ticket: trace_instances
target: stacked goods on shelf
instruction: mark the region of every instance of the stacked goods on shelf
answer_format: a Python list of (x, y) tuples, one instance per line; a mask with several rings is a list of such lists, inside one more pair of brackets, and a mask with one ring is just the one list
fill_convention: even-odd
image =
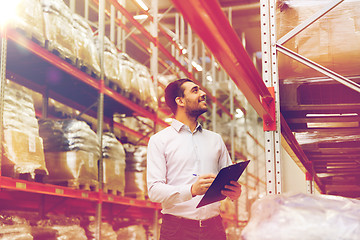
[(48, 229), (56, 232), (56, 238), (50, 238), (52, 239), (62, 239), (81, 240), (85, 240), (89, 239), (86, 236), (85, 230), (81, 227), (81, 223), (79, 218), (77, 217), (68, 217), (60, 215), (59, 216), (51, 215), (47, 215), (45, 219), (40, 220), (37, 222), (37, 226), (42, 227), (45, 229)]
[(242, 232), (242, 239), (247, 240), (263, 240), (284, 239), (288, 240), (307, 239), (327, 240), (346, 239), (359, 239), (360, 233), (360, 200), (327, 195), (312, 195), (300, 193), (298, 194), (292, 194), (270, 195), (256, 201), (252, 206), (250, 219), (247, 225)]
[(48, 182), (64, 185), (75, 188), (81, 188), (87, 190), (97, 188), (98, 184), (98, 170), (97, 163), (100, 156), (100, 146), (95, 132), (91, 129), (87, 123), (74, 119), (58, 120), (42, 119), (39, 120), (40, 134), (44, 140), (44, 148), (46, 165), (49, 171), (49, 175)]
[(118, 57), (119, 61), (119, 68), (120, 86), (124, 91), (124, 93), (126, 97), (130, 98), (130, 95), (134, 94), (138, 89), (138, 84), (136, 84), (135, 72), (134, 65), (130, 57), (125, 53), (119, 53)]
[(135, 66), (136, 77), (138, 81), (140, 97), (140, 99), (144, 104), (144, 106), (156, 112), (158, 108), (158, 103), (155, 86), (154, 85), (150, 74), (147, 67), (138, 63)]
[[(153, 131), (154, 127), (154, 122), (150, 119), (139, 116), (127, 116), (124, 114), (119, 114), (115, 113), (113, 117), (113, 121), (121, 124), (128, 127), (129, 128), (144, 136), (147, 136)], [(126, 131), (121, 131), (117, 136), (124, 142), (136, 142), (139, 140), (138, 137), (134, 136), (131, 134), (124, 132)]]
[(73, 21), (75, 36), (74, 34), (76, 49), (77, 67), (91, 75), (98, 77), (100, 76), (99, 54), (97, 48), (93, 39), (93, 32), (90, 26), (83, 17), (77, 14), (73, 14), (74, 23)]
[(32, 240), (33, 238), (31, 232), (31, 226), (29, 222), (24, 218), (20, 216), (14, 215), (13, 213), (9, 213), (5, 212), (0, 214), (0, 233), (1, 239), (17, 239)]
[(144, 240), (148, 239), (146, 233), (145, 228), (141, 225), (133, 225), (121, 228), (120, 228), (116, 231), (117, 235), (117, 240), (130, 239), (140, 240)]
[(125, 196), (135, 197), (141, 199), (145, 199), (147, 195), (146, 180), (146, 160), (147, 148), (144, 146), (137, 146), (127, 143), (124, 146), (126, 154), (125, 183), (126, 183), (125, 188)]
[(120, 142), (116, 138), (113, 133), (104, 133), (102, 141), (103, 157), (103, 178), (104, 184), (103, 188), (104, 192), (109, 193), (116, 195), (124, 195), (125, 187), (125, 152), (124, 148)]
[(8, 83), (5, 87), (4, 102), (3, 124), (4, 138), (2, 143), (3, 145), (4, 158), (1, 163), (2, 175), (13, 177), (25, 177), (41, 181), (44, 176), (48, 174), (45, 164), (43, 145), (43, 141), (39, 134), (39, 128), (35, 113), (34, 104), (30, 94), (26, 88), (13, 84)]
[[(116, 46), (105, 36), (103, 41), (104, 45), (104, 72), (105, 78), (107, 81), (107, 85), (112, 86), (110, 87), (116, 88), (113, 90), (118, 90), (116, 87), (122, 88), (123, 87), (120, 80), (119, 70), (119, 66), (118, 53)], [(99, 52), (100, 50), (100, 44), (101, 42), (98, 35), (97, 34), (94, 38), (95, 45), (97, 48)]]
[[(117, 239), (117, 235), (113, 228), (109, 223), (105, 222), (101, 222), (101, 228), (100, 239), (103, 240), (112, 240)], [(89, 217), (89, 219), (86, 225), (84, 225), (87, 237), (88, 240), (93, 240), (97, 239), (95, 237), (97, 223), (93, 217)]]
[[(359, 75), (360, 63), (354, 59), (360, 59), (360, 28), (359, 22), (360, 0), (352, 0), (350, 1), (344, 1), (304, 30), (284, 44), (285, 47), (333, 71), (342, 75)], [(310, 0), (292, 0), (290, 1), (280, 1), (277, 10), (277, 38), (279, 39), (288, 32), (298, 25), (305, 21), (316, 12), (330, 4), (327, 0), (314, 1)], [(300, 77), (308, 77), (323, 76), (318, 72), (311, 69), (299, 62), (280, 53), (279, 58), (279, 73), (281, 79)]]
[(16, 8), (16, 16), (13, 22), (10, 22), (11, 26), (24, 32), (26, 36), (35, 40), (41, 45), (43, 46), (45, 45), (44, 22), (42, 10), (41, 5), (39, 0), (21, 0), (18, 4)]
[(76, 54), (75, 33), (73, 25), (74, 21), (71, 10), (67, 6), (62, 0), (41, 0), (41, 2), (45, 24), (45, 33), (48, 44), (47, 48), (53, 53), (58, 55), (62, 58), (68, 61), (75, 66), (76, 62)]

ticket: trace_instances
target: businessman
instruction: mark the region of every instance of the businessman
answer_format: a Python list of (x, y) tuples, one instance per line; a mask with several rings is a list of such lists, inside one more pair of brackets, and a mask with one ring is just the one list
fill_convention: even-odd
[[(149, 139), (147, 158), (147, 174), (148, 194), (151, 201), (161, 203), (163, 216), (160, 234), (160, 240), (225, 240), (226, 236), (220, 215), (220, 202), (213, 203), (202, 207), (196, 208), (202, 196), (207, 190), (215, 178), (220, 169), (232, 164), (228, 151), (220, 135), (214, 132), (204, 129), (198, 122), (198, 117), (207, 111), (206, 94), (191, 79), (179, 79), (169, 84), (165, 90), (165, 101), (175, 116), (170, 126), (155, 134)], [(241, 196), (241, 185), (233, 180), (221, 193), (234, 201)]]

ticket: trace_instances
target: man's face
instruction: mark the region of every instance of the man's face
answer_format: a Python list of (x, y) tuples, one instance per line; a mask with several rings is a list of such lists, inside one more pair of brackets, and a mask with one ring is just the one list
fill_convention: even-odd
[(192, 82), (186, 82), (182, 84), (182, 86), (184, 90), (184, 98), (183, 96), (185, 110), (189, 116), (197, 117), (208, 110), (206, 100), (206, 96), (205, 92), (201, 90), (199, 86)]

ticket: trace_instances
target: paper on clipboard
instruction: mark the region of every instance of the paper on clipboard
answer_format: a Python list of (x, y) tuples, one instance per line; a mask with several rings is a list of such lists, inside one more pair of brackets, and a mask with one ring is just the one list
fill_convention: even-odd
[(198, 208), (215, 202), (220, 201), (226, 198), (227, 197), (221, 194), (221, 190), (223, 190), (225, 186), (230, 184), (230, 181), (238, 181), (238, 180), (247, 166), (250, 161), (251, 160), (246, 160), (248, 161), (241, 162), (222, 168), (214, 180), (209, 188), (200, 201), (196, 208)]

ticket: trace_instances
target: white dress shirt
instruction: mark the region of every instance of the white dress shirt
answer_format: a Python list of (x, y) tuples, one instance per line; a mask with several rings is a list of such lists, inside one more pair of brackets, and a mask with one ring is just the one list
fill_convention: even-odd
[(148, 194), (151, 201), (162, 203), (162, 213), (178, 216), (191, 219), (202, 220), (217, 216), (220, 212), (220, 202), (213, 203), (196, 209), (196, 207), (202, 196), (198, 196), (192, 197), (191, 190), (191, 185), (195, 182), (197, 177), (193, 174), (200, 175), (212, 173), (216, 175), (222, 168), (231, 164), (232, 162), (221, 136), (214, 132), (202, 128), (199, 123), (193, 133), (188, 126), (174, 119), (171, 125), (151, 137), (148, 144), (147, 157), (147, 178)]

